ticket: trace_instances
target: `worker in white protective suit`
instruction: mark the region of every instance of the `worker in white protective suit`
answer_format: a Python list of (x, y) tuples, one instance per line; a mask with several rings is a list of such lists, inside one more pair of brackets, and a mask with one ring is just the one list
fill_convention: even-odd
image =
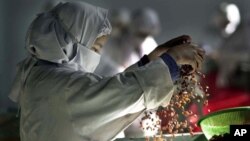
[(103, 78), (91, 72), (93, 72), (99, 61), (100, 55), (98, 54), (104, 42), (105, 38), (111, 31), (111, 27), (107, 18), (107, 10), (84, 3), (76, 2), (74, 3), (60, 3), (50, 11), (45, 13), (39, 14), (32, 23), (27, 33), (26, 46), (30, 56), (19, 64), (18, 72), (10, 95), (11, 99), (19, 103), (21, 109), (20, 130), (21, 141), (106, 141), (113, 140), (117, 134), (124, 129), (139, 115), (146, 109), (152, 109), (170, 100), (174, 86), (173, 82), (178, 76), (178, 69), (177, 64), (191, 64), (195, 70), (202, 62), (204, 51), (188, 43), (167, 49), (164, 44), (147, 56), (150, 63), (146, 64), (141, 60), (123, 72), (112, 77)]
[[(145, 8), (136, 10), (132, 13), (132, 17), (133, 21), (131, 23), (131, 31), (133, 35), (132, 39), (134, 52), (134, 58), (139, 58), (139, 59), (144, 55), (146, 54), (147, 55), (154, 50), (157, 46), (157, 44), (154, 38), (154, 37), (160, 33), (160, 30), (161, 26), (159, 17), (156, 11), (152, 9), (148, 8)], [(133, 57), (131, 61), (133, 62)]]

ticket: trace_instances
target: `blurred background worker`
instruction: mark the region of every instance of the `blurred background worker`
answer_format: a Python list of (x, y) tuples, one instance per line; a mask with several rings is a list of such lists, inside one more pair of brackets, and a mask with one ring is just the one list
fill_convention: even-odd
[(101, 62), (95, 72), (98, 74), (105, 76), (110, 76), (122, 71), (129, 66), (137, 62), (142, 56), (150, 53), (157, 45), (156, 41), (154, 40), (154, 36), (158, 35), (160, 30), (160, 23), (158, 15), (155, 11), (149, 8), (144, 8), (142, 9), (138, 9), (132, 12), (132, 13), (126, 9), (123, 9), (111, 11), (111, 22), (114, 27), (114, 31), (111, 33), (111, 37), (109, 40), (102, 53), (107, 57), (103, 57)]
[[(209, 91), (211, 95), (210, 100), (210, 104), (206, 107), (204, 109), (205, 114), (208, 114), (207, 110), (209, 109), (212, 112), (220, 110), (225, 108), (229, 108), (243, 106), (250, 106), (250, 94), (249, 90), (250, 86), (249, 83), (250, 67), (250, 46), (249, 37), (250, 27), (248, 18), (244, 18), (240, 20), (240, 14), (238, 8), (235, 4), (227, 4), (223, 4), (227, 16), (228, 22), (224, 29), (225, 33), (227, 33), (220, 47), (216, 52), (216, 57), (210, 57), (211, 62), (215, 65), (214, 69), (208, 73), (208, 77), (204, 81), (204, 85), (207, 84), (211, 86), (211, 90)], [(233, 17), (238, 20), (231, 21)]]
[(143, 8), (145, 9), (139, 9), (135, 10), (132, 14), (131, 31), (131, 42), (133, 45), (133, 49), (132, 47), (133, 52), (131, 53), (133, 53), (130, 58), (132, 58), (128, 61), (127, 65), (128, 64), (134, 63), (137, 60), (139, 60), (135, 58), (140, 58), (144, 55), (148, 55), (150, 52), (154, 50), (157, 45), (156, 41), (154, 39), (155, 36), (159, 34), (160, 30), (160, 21), (157, 13), (152, 9), (148, 8)]
[(212, 28), (216, 31), (213, 35), (217, 34), (221, 41), (212, 47), (208, 44), (204, 46), (210, 47), (210, 51), (207, 50), (207, 56), (204, 67), (204, 71), (206, 74), (206, 78), (202, 79), (204, 85), (210, 86), (208, 92), (210, 95), (209, 100), (210, 104), (203, 109), (204, 114), (209, 114), (208, 110), (211, 112), (217, 111), (226, 108), (230, 108), (240, 106), (249, 106), (249, 95), (248, 88), (250, 85), (246, 86), (248, 82), (241, 76), (245, 75), (244, 78), (248, 78), (249, 73), (248, 65), (250, 56), (249, 35), (249, 18), (243, 16), (240, 12), (239, 8), (236, 4), (232, 3), (221, 3), (218, 8), (215, 15), (213, 17), (213, 21)]
[[(248, 39), (249, 37), (249, 25), (248, 18), (244, 18), (240, 12), (239, 8), (236, 4), (224, 2), (217, 5), (215, 12), (211, 18), (211, 22), (206, 30), (205, 30), (208, 37), (202, 43), (203, 48), (206, 50), (206, 54), (207, 56), (203, 68), (203, 73), (206, 74), (206, 78), (201, 78), (201, 82), (204, 87), (208, 86), (209, 88), (207, 93), (210, 95), (208, 98), (209, 105), (203, 107), (203, 104), (196, 102), (190, 105), (190, 109), (198, 116), (193, 116), (188, 119), (195, 125), (201, 116), (223, 109), (235, 107), (240, 106), (250, 106), (250, 96), (248, 88), (249, 86), (246, 80), (248, 78), (249, 72), (248, 65), (250, 56)], [(194, 131), (202, 131), (198, 126)]]
[(120, 8), (122, 9), (116, 9), (110, 10), (110, 16), (112, 27), (112, 31), (110, 37), (107, 42), (102, 51), (102, 57), (100, 63), (95, 71), (95, 73), (105, 76), (111, 76), (118, 73), (118, 72), (122, 72), (124, 69), (121, 62), (123, 62), (126, 52), (125, 53), (127, 46), (127, 39), (129, 35), (129, 28), (131, 20), (130, 13), (129, 9), (124, 8)]

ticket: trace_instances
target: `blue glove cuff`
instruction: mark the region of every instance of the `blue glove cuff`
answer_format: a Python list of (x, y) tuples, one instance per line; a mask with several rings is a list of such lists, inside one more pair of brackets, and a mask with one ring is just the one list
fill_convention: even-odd
[(175, 60), (169, 55), (166, 53), (165, 53), (159, 57), (161, 57), (161, 58), (165, 63), (168, 67), (171, 75), (172, 80), (175, 81), (180, 77), (180, 69), (177, 64)]

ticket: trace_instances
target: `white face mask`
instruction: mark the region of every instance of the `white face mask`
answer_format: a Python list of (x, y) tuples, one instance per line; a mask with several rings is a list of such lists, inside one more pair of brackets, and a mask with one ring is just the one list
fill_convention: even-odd
[(76, 69), (87, 71), (85, 72), (94, 72), (100, 61), (101, 56), (97, 53), (82, 45), (78, 43), (77, 45), (76, 43), (77, 47), (77, 52), (76, 56), (68, 63), (73, 63), (78, 64), (79, 68)]

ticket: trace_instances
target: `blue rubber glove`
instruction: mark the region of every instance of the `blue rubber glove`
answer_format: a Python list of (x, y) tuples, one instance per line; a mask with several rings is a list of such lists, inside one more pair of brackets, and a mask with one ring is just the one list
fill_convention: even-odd
[[(180, 70), (174, 59), (169, 55), (166, 53), (165, 53), (159, 57), (161, 57), (161, 58), (165, 63), (168, 67), (171, 75), (172, 80), (175, 81), (179, 78), (180, 74)], [(145, 65), (150, 62), (150, 61), (147, 55), (144, 55), (138, 62), (138, 66), (140, 67)]]

